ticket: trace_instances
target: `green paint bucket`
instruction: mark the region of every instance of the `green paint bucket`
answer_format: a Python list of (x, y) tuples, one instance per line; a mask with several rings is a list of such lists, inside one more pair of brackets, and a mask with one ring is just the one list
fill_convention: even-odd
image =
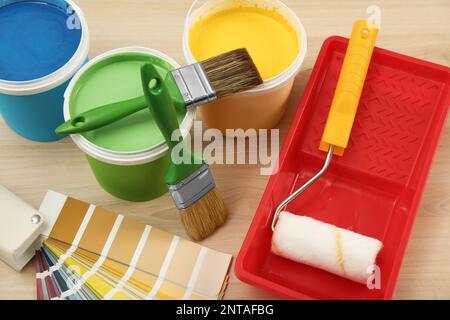
[[(168, 191), (164, 178), (170, 155), (162, 134), (153, 120), (149, 110), (145, 109), (107, 126), (81, 134), (70, 135), (76, 145), (85, 153), (89, 164), (97, 180), (106, 191), (119, 198), (131, 201), (147, 201), (159, 197)], [(180, 66), (175, 61), (163, 53), (148, 48), (130, 47), (107, 52), (93, 59), (80, 70), (71, 81), (65, 93), (64, 112), (65, 120), (71, 119), (83, 112), (106, 104), (143, 96), (140, 74), (140, 68), (143, 63), (152, 62), (162, 75)], [(195, 117), (195, 110), (188, 111), (181, 105), (176, 107), (181, 130), (185, 135), (190, 131)]]

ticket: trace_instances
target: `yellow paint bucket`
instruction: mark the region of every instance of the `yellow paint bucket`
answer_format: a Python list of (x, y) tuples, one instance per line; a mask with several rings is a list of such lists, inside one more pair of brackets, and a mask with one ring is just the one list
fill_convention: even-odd
[[(183, 38), (183, 49), (186, 60), (190, 64), (220, 53), (241, 47), (246, 47), (252, 56), (265, 81), (262, 85), (250, 91), (224, 98), (199, 108), (202, 118), (210, 128), (219, 128), (224, 134), (226, 129), (270, 129), (277, 125), (284, 115), (287, 101), (291, 92), (294, 81), (306, 56), (307, 44), (306, 32), (301, 22), (294, 12), (280, 1), (276, 0), (214, 0), (204, 1), (196, 0), (192, 5), (186, 17)], [(296, 43), (296, 52), (288, 56), (291, 49)]]

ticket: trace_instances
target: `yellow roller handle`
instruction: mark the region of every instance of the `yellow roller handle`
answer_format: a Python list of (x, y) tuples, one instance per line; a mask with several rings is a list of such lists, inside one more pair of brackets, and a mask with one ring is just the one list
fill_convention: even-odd
[(367, 23), (364, 19), (355, 22), (350, 40), (341, 71), (329, 114), (319, 149), (328, 152), (330, 145), (334, 146), (334, 154), (342, 156), (347, 146), (366, 77), (378, 33), (378, 29), (372, 24)]

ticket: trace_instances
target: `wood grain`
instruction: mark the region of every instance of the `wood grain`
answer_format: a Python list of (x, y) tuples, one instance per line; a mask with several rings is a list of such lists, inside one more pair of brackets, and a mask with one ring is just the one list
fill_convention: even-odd
[[(0, 183), (37, 208), (47, 189), (52, 189), (127, 215), (179, 235), (185, 235), (169, 196), (145, 203), (132, 203), (119, 200), (106, 193), (96, 182), (81, 151), (68, 139), (49, 144), (31, 143), (17, 136), (0, 119)], [(395, 293), (395, 299), (450, 299), (450, 124), (447, 122), (423, 197)], [(169, 0), (75, 0), (84, 11), (89, 24), (91, 35), (90, 57), (111, 49), (127, 46), (143, 46), (155, 48), (168, 54), (180, 62), (184, 62), (181, 45), (184, 18), (191, 1)], [(450, 65), (450, 32), (448, 24), (450, 16), (450, 4), (449, 0), (407, 1), (394, 1), (380, 0), (376, 2), (382, 9), (382, 28), (377, 45), (381, 47), (444, 65)], [(303, 22), (308, 34), (308, 54), (292, 94), (286, 116), (280, 125), (283, 140), (322, 43), (330, 34), (348, 36), (353, 20), (366, 17), (365, 10), (371, 1), (349, 0), (341, 1), (287, 0), (283, 1), (296, 12)], [(218, 185), (231, 213), (227, 226), (202, 243), (206, 246), (236, 255), (244, 238), (269, 177), (259, 176), (259, 166), (240, 166), (225, 165), (212, 167)], [(34, 267), (30, 264), (20, 273), (14, 272), (0, 261), (0, 299), (35, 299)], [(267, 299), (275, 297), (269, 293), (252, 287), (239, 281), (231, 271), (231, 281), (225, 299)]]

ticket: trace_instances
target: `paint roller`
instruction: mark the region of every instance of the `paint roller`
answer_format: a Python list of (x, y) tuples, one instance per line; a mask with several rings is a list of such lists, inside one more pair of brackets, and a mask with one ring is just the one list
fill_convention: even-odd
[(365, 80), (378, 33), (378, 29), (372, 24), (363, 20), (355, 22), (343, 64), (319, 149), (327, 153), (323, 167), (318, 173), (280, 204), (274, 215), (272, 225), (273, 234), (272, 243), (272, 252), (282, 257), (312, 266), (360, 283), (367, 284), (368, 270), (375, 265), (376, 258), (382, 246), (379, 240), (325, 223), (312, 218), (293, 214), (283, 210), (287, 205), (302, 193), (325, 173), (329, 166), (333, 156), (343, 156), (348, 143)]

